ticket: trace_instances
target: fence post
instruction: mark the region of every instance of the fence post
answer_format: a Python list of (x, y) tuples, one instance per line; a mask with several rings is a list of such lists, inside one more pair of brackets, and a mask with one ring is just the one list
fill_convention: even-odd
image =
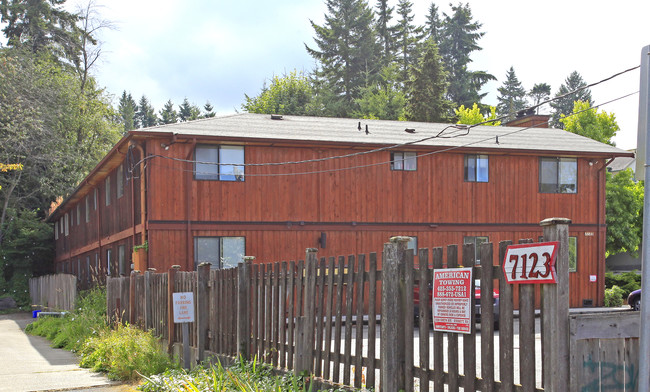
[(406, 313), (405, 271), (407, 243), (411, 238), (399, 236), (391, 238), (384, 246), (382, 265), (381, 341), (380, 346), (381, 368), (381, 382), (382, 390), (391, 391), (406, 390), (405, 373), (406, 367), (405, 360), (406, 356), (405, 349), (405, 332), (402, 323), (404, 322)]
[(250, 295), (251, 265), (255, 257), (253, 256), (244, 256), (244, 263), (239, 264), (238, 269), (238, 281), (237, 304), (237, 357), (244, 360), (249, 360), (250, 348), (250, 330), (249, 326), (250, 314), (249, 310), (250, 300)]
[(542, 284), (542, 332), (543, 386), (553, 392), (563, 390), (569, 385), (569, 259), (569, 225), (572, 220), (565, 218), (548, 218), (539, 223), (543, 228), (544, 241), (559, 241), (559, 247), (556, 262), (556, 272), (557, 284)]
[(129, 283), (129, 322), (131, 325), (135, 325), (136, 315), (135, 296), (136, 286), (136, 279), (138, 271), (134, 270), (130, 272)]
[(153, 327), (152, 316), (152, 307), (151, 284), (151, 274), (152, 272), (149, 268), (144, 274), (144, 309), (145, 307), (144, 314), (144, 325), (146, 331)]
[(173, 303), (173, 295), (175, 287), (175, 278), (176, 272), (180, 269), (180, 265), (173, 265), (168, 271), (168, 302), (167, 313), (168, 343), (168, 352), (172, 355), (172, 351), (174, 342), (174, 330)]
[(317, 249), (313, 248), (306, 248), (306, 268), (305, 285), (303, 305), (303, 316), (296, 319), (296, 347), (294, 372), (297, 376), (307, 372), (310, 376), (313, 372), (314, 359), (313, 357), (314, 337), (314, 307), (312, 302), (315, 298), (316, 275)]
[(207, 262), (203, 262), (198, 265), (197, 272), (197, 313), (196, 318), (198, 358), (198, 362), (202, 362), (205, 358), (205, 350), (208, 336), (209, 316), (209, 286), (210, 268), (211, 264)]

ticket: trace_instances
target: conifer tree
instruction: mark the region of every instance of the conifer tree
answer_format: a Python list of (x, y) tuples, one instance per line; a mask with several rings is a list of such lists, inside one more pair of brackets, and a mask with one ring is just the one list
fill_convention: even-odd
[(446, 69), (449, 73), (449, 80), (448, 97), (457, 108), (462, 105), (469, 107), (481, 100), (486, 95), (478, 93), (482, 86), (490, 80), (497, 80), (494, 76), (484, 71), (469, 71), (468, 66), (471, 61), (470, 54), (481, 49), (477, 42), (485, 33), (480, 32), (481, 24), (473, 20), (469, 4), (460, 3), (456, 6), (452, 6), (452, 15), (443, 14), (444, 20), (440, 42), (440, 53), (443, 59)]
[(179, 113), (178, 111), (179, 120), (182, 122), (190, 121), (198, 119), (200, 115), (200, 109), (196, 105), (188, 103), (189, 102), (186, 96), (180, 106), (179, 104)]
[(453, 107), (451, 102), (445, 98), (447, 85), (447, 73), (443, 67), (442, 60), (438, 53), (438, 49), (435, 43), (430, 39), (425, 42), (423, 54), (417, 65), (411, 68), (411, 78), (408, 84), (408, 89), (406, 113), (407, 120), (430, 122), (449, 122), (451, 117), (450, 113)]
[(381, 51), (373, 27), (373, 13), (365, 0), (326, 0), (328, 12), (325, 16), (325, 21), (322, 26), (310, 21), (316, 35), (314, 39), (318, 48), (313, 49), (305, 45), (309, 54), (319, 62), (319, 66), (315, 73), (318, 83), (318, 94), (326, 96), (324, 112), (328, 115), (344, 117), (350, 114), (354, 107), (354, 100), (359, 97), (360, 88), (377, 79), (381, 66), (378, 56)]
[(425, 36), (427, 39), (430, 38), (440, 47), (443, 24), (439, 14), (439, 8), (432, 2), (430, 5), (426, 19), (425, 26)]
[(160, 118), (162, 124), (170, 124), (178, 122), (178, 112), (172, 107), (174, 106), (171, 100), (168, 100), (160, 111)]
[[(582, 90), (559, 99), (550, 103), (553, 110), (551, 125), (554, 127), (564, 129), (564, 124), (560, 121), (562, 115), (566, 116), (572, 113), (575, 101), (583, 101), (593, 105), (590, 89), (584, 89)], [(565, 81), (559, 88), (555, 95), (557, 97), (586, 86), (586, 83), (577, 71), (573, 71), (565, 80)]]
[[(546, 83), (538, 83), (533, 86), (533, 88), (529, 91), (528, 96), (531, 97), (534, 105), (538, 105), (540, 103), (549, 99), (551, 92), (551, 86)], [(538, 106), (536, 109), (536, 114), (538, 114), (540, 109)]]
[(378, 42), (381, 47), (381, 56), (382, 66), (385, 67), (394, 61), (395, 44), (395, 26), (390, 25), (392, 18), (392, 12), (394, 11), (394, 7), (388, 7), (388, 0), (378, 0), (376, 4), (377, 12), (376, 33), (377, 31)]
[(499, 94), (497, 98), (498, 102), (497, 109), (499, 116), (507, 115), (509, 119), (512, 119), (519, 110), (526, 108), (527, 104), (525, 99), (526, 91), (521, 84), (516, 75), (513, 67), (511, 66), (506, 75), (506, 79), (501, 86), (497, 90)]
[(399, 18), (396, 28), (396, 40), (399, 63), (403, 82), (408, 79), (410, 67), (417, 61), (418, 57), (417, 49), (418, 37), (421, 33), (421, 29), (413, 24), (412, 3), (408, 0), (399, 0), (397, 11)]
[(123, 130), (125, 133), (138, 127), (138, 121), (136, 115), (138, 108), (131, 94), (127, 94), (125, 89), (119, 101), (118, 108), (120, 115), (121, 120), (123, 124), (124, 128)]
[(155, 110), (149, 101), (144, 94), (139, 101), (138, 109), (136, 115), (137, 122), (140, 128), (144, 128), (151, 127), (157, 125), (158, 119), (155, 113)]
[(214, 108), (209, 101), (206, 101), (206, 102), (203, 107), (204, 111), (202, 118), (210, 118), (215, 117), (216, 113), (214, 112)]

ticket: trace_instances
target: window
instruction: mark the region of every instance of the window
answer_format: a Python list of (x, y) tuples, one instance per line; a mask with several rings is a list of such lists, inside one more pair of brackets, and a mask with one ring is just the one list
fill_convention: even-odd
[(55, 229), (54, 227), (55, 235), (55, 240), (58, 240), (59, 236), (59, 222), (57, 222), (59, 221), (55, 222)]
[(93, 210), (97, 210), (97, 206), (98, 192), (97, 188), (95, 188), (93, 194)]
[(118, 247), (118, 262), (119, 276), (123, 276), (127, 275), (126, 260), (125, 249), (125, 245), (121, 245), (119, 246)]
[(65, 213), (64, 217), (65, 225), (65, 236), (68, 236), (69, 234), (69, 217), (68, 213)]
[(87, 224), (90, 220), (90, 199), (89, 201), (90, 196), (88, 194), (85, 199), (85, 221)]
[(124, 180), (123, 165), (120, 165), (117, 170), (116, 181), (117, 198), (121, 198), (123, 196), (124, 192)]
[(577, 162), (575, 158), (540, 158), (539, 165), (539, 192), (544, 193), (577, 193)]
[(391, 170), (413, 171), (417, 170), (417, 154), (414, 152), (391, 152)]
[(489, 237), (485, 236), (465, 236), (463, 242), (465, 244), (474, 244), (475, 250), (475, 263), (476, 265), (480, 265), (480, 249), (479, 249), (481, 244), (489, 242)]
[(576, 272), (577, 270), (577, 237), (569, 237), (569, 272)]
[(62, 217), (59, 222), (60, 232), (60, 234), (63, 234), (64, 232), (64, 220)]
[(105, 180), (105, 205), (108, 206), (111, 204), (110, 191), (110, 176), (107, 176)]
[(112, 249), (108, 249), (106, 250), (107, 268), (107, 275), (110, 276), (112, 271), (111, 272), (112, 253)]
[(468, 182), (489, 182), (489, 161), (487, 155), (465, 155), (464, 168), (464, 180)]
[(194, 254), (195, 270), (201, 262), (210, 262), (212, 269), (222, 269), (235, 267), (242, 262), (245, 254), (245, 237), (194, 237)]
[(198, 145), (195, 150), (195, 179), (200, 180), (242, 181), (244, 180), (244, 146), (214, 145)]
[(77, 204), (76, 209), (76, 225), (80, 225), (81, 215), (81, 208), (80, 204)]

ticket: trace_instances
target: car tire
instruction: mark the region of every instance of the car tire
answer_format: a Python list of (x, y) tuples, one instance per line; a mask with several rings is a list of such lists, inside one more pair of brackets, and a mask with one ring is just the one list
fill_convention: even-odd
[(640, 309), (641, 298), (639, 296), (638, 298), (634, 299), (631, 306), (633, 311), (639, 311)]

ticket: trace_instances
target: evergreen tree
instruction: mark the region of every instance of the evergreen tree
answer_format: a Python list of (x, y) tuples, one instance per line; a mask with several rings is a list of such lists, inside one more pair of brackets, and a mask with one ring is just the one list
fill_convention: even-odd
[(160, 120), (162, 124), (170, 124), (178, 122), (178, 112), (172, 107), (174, 106), (171, 100), (168, 100), (164, 106), (162, 110), (160, 110)]
[(443, 59), (446, 69), (449, 73), (449, 79), (450, 83), (447, 96), (458, 108), (461, 104), (467, 107), (479, 102), (486, 94), (479, 94), (480, 90), (484, 84), (491, 80), (497, 80), (494, 76), (484, 71), (469, 71), (468, 66), (471, 61), (470, 54), (482, 48), (476, 43), (485, 33), (480, 32), (481, 24), (472, 20), (472, 15), (468, 4), (452, 6), (453, 15), (444, 14), (444, 20), (440, 44), (440, 53)]
[(124, 129), (123, 128), (124, 133), (137, 128), (138, 126), (138, 121), (136, 115), (138, 108), (136, 103), (133, 99), (130, 93), (128, 95), (124, 89), (122, 96), (119, 101), (118, 109), (120, 116)]
[(358, 118), (392, 120), (405, 120), (406, 97), (404, 93), (399, 70), (397, 64), (393, 63), (382, 70), (381, 76), (382, 80), (370, 86), (362, 88), (361, 97), (356, 100), (359, 109), (352, 115)]
[(204, 113), (202, 116), (202, 118), (210, 118), (215, 117), (216, 113), (214, 111), (214, 107), (209, 103), (211, 102), (207, 101), (206, 102), (203, 107), (204, 111)]
[(328, 12), (325, 16), (325, 22), (322, 26), (310, 21), (316, 35), (314, 39), (319, 49), (313, 49), (305, 45), (309, 54), (319, 62), (319, 69), (314, 73), (318, 81), (318, 94), (328, 99), (321, 101), (328, 106), (324, 108), (325, 114), (342, 117), (348, 116), (354, 108), (354, 100), (359, 97), (360, 88), (369, 85), (372, 81), (377, 79), (380, 68), (378, 56), (381, 51), (373, 27), (373, 13), (365, 0), (326, 0)]
[(497, 90), (499, 94), (497, 98), (498, 102), (497, 109), (499, 116), (507, 115), (508, 119), (512, 119), (518, 111), (526, 108), (527, 104), (525, 99), (526, 91), (522, 86), (516, 75), (513, 67), (511, 66), (506, 75), (506, 79), (501, 86)]
[(439, 11), (438, 7), (432, 2), (429, 8), (429, 11), (426, 18), (425, 26), (425, 30), (426, 38), (431, 38), (440, 47), (443, 24), (440, 18)]
[(436, 45), (432, 40), (427, 40), (424, 45), (424, 51), (422, 56), (417, 65), (411, 68), (411, 78), (408, 84), (408, 89), (406, 113), (407, 120), (430, 122), (446, 122), (450, 121), (450, 113), (453, 106), (451, 102), (445, 98), (447, 85), (447, 73), (444, 69), (441, 58), (438, 53), (438, 49)]
[[(549, 99), (551, 92), (551, 86), (546, 83), (539, 83), (534, 85), (534, 87), (529, 91), (528, 96), (532, 98), (534, 106), (540, 103)], [(536, 107), (536, 114), (539, 114), (539, 107)]]
[(81, 33), (76, 24), (80, 17), (64, 10), (63, 6), (66, 0), (1, 0), (0, 5), (0, 22), (6, 24), (2, 31), (7, 39), (7, 46), (26, 49), (32, 53), (38, 53), (45, 50), (59, 59), (64, 58), (73, 61), (78, 58), (81, 41)]
[(142, 128), (146, 128), (154, 126), (158, 124), (158, 119), (155, 113), (155, 109), (153, 107), (149, 102), (144, 94), (139, 101), (138, 109), (136, 115), (138, 125)]
[(418, 57), (417, 49), (418, 37), (422, 30), (413, 24), (412, 3), (408, 0), (399, 0), (397, 12), (400, 18), (396, 27), (396, 39), (397, 49), (402, 78), (403, 82), (408, 79), (410, 67), (417, 61)]
[(199, 118), (200, 114), (200, 110), (198, 106), (189, 103), (188, 99), (185, 97), (181, 105), (179, 105), (179, 111), (178, 113), (180, 121), (183, 122), (195, 120)]
[(377, 9), (377, 15), (376, 30), (378, 38), (378, 42), (382, 49), (381, 54), (381, 60), (384, 67), (389, 65), (394, 60), (395, 42), (395, 27), (390, 25), (394, 8), (388, 6), (388, 0), (378, 0), (376, 5)]
[[(564, 128), (564, 124), (560, 121), (562, 115), (566, 116), (572, 113), (575, 101), (583, 101), (593, 105), (590, 89), (584, 89), (582, 90), (559, 99), (550, 103), (553, 110), (551, 125), (557, 128)], [(556, 93), (555, 98), (584, 87), (587, 85), (580, 75), (577, 71), (573, 71), (565, 80)]]
[(311, 103), (313, 98), (313, 91), (308, 77), (301, 72), (295, 70), (290, 73), (281, 77), (274, 76), (269, 87), (263, 86), (262, 90), (258, 96), (252, 97), (245, 95), (245, 103), (242, 104), (242, 109), (251, 113), (278, 114), (282, 114), (305, 115), (310, 114)]

